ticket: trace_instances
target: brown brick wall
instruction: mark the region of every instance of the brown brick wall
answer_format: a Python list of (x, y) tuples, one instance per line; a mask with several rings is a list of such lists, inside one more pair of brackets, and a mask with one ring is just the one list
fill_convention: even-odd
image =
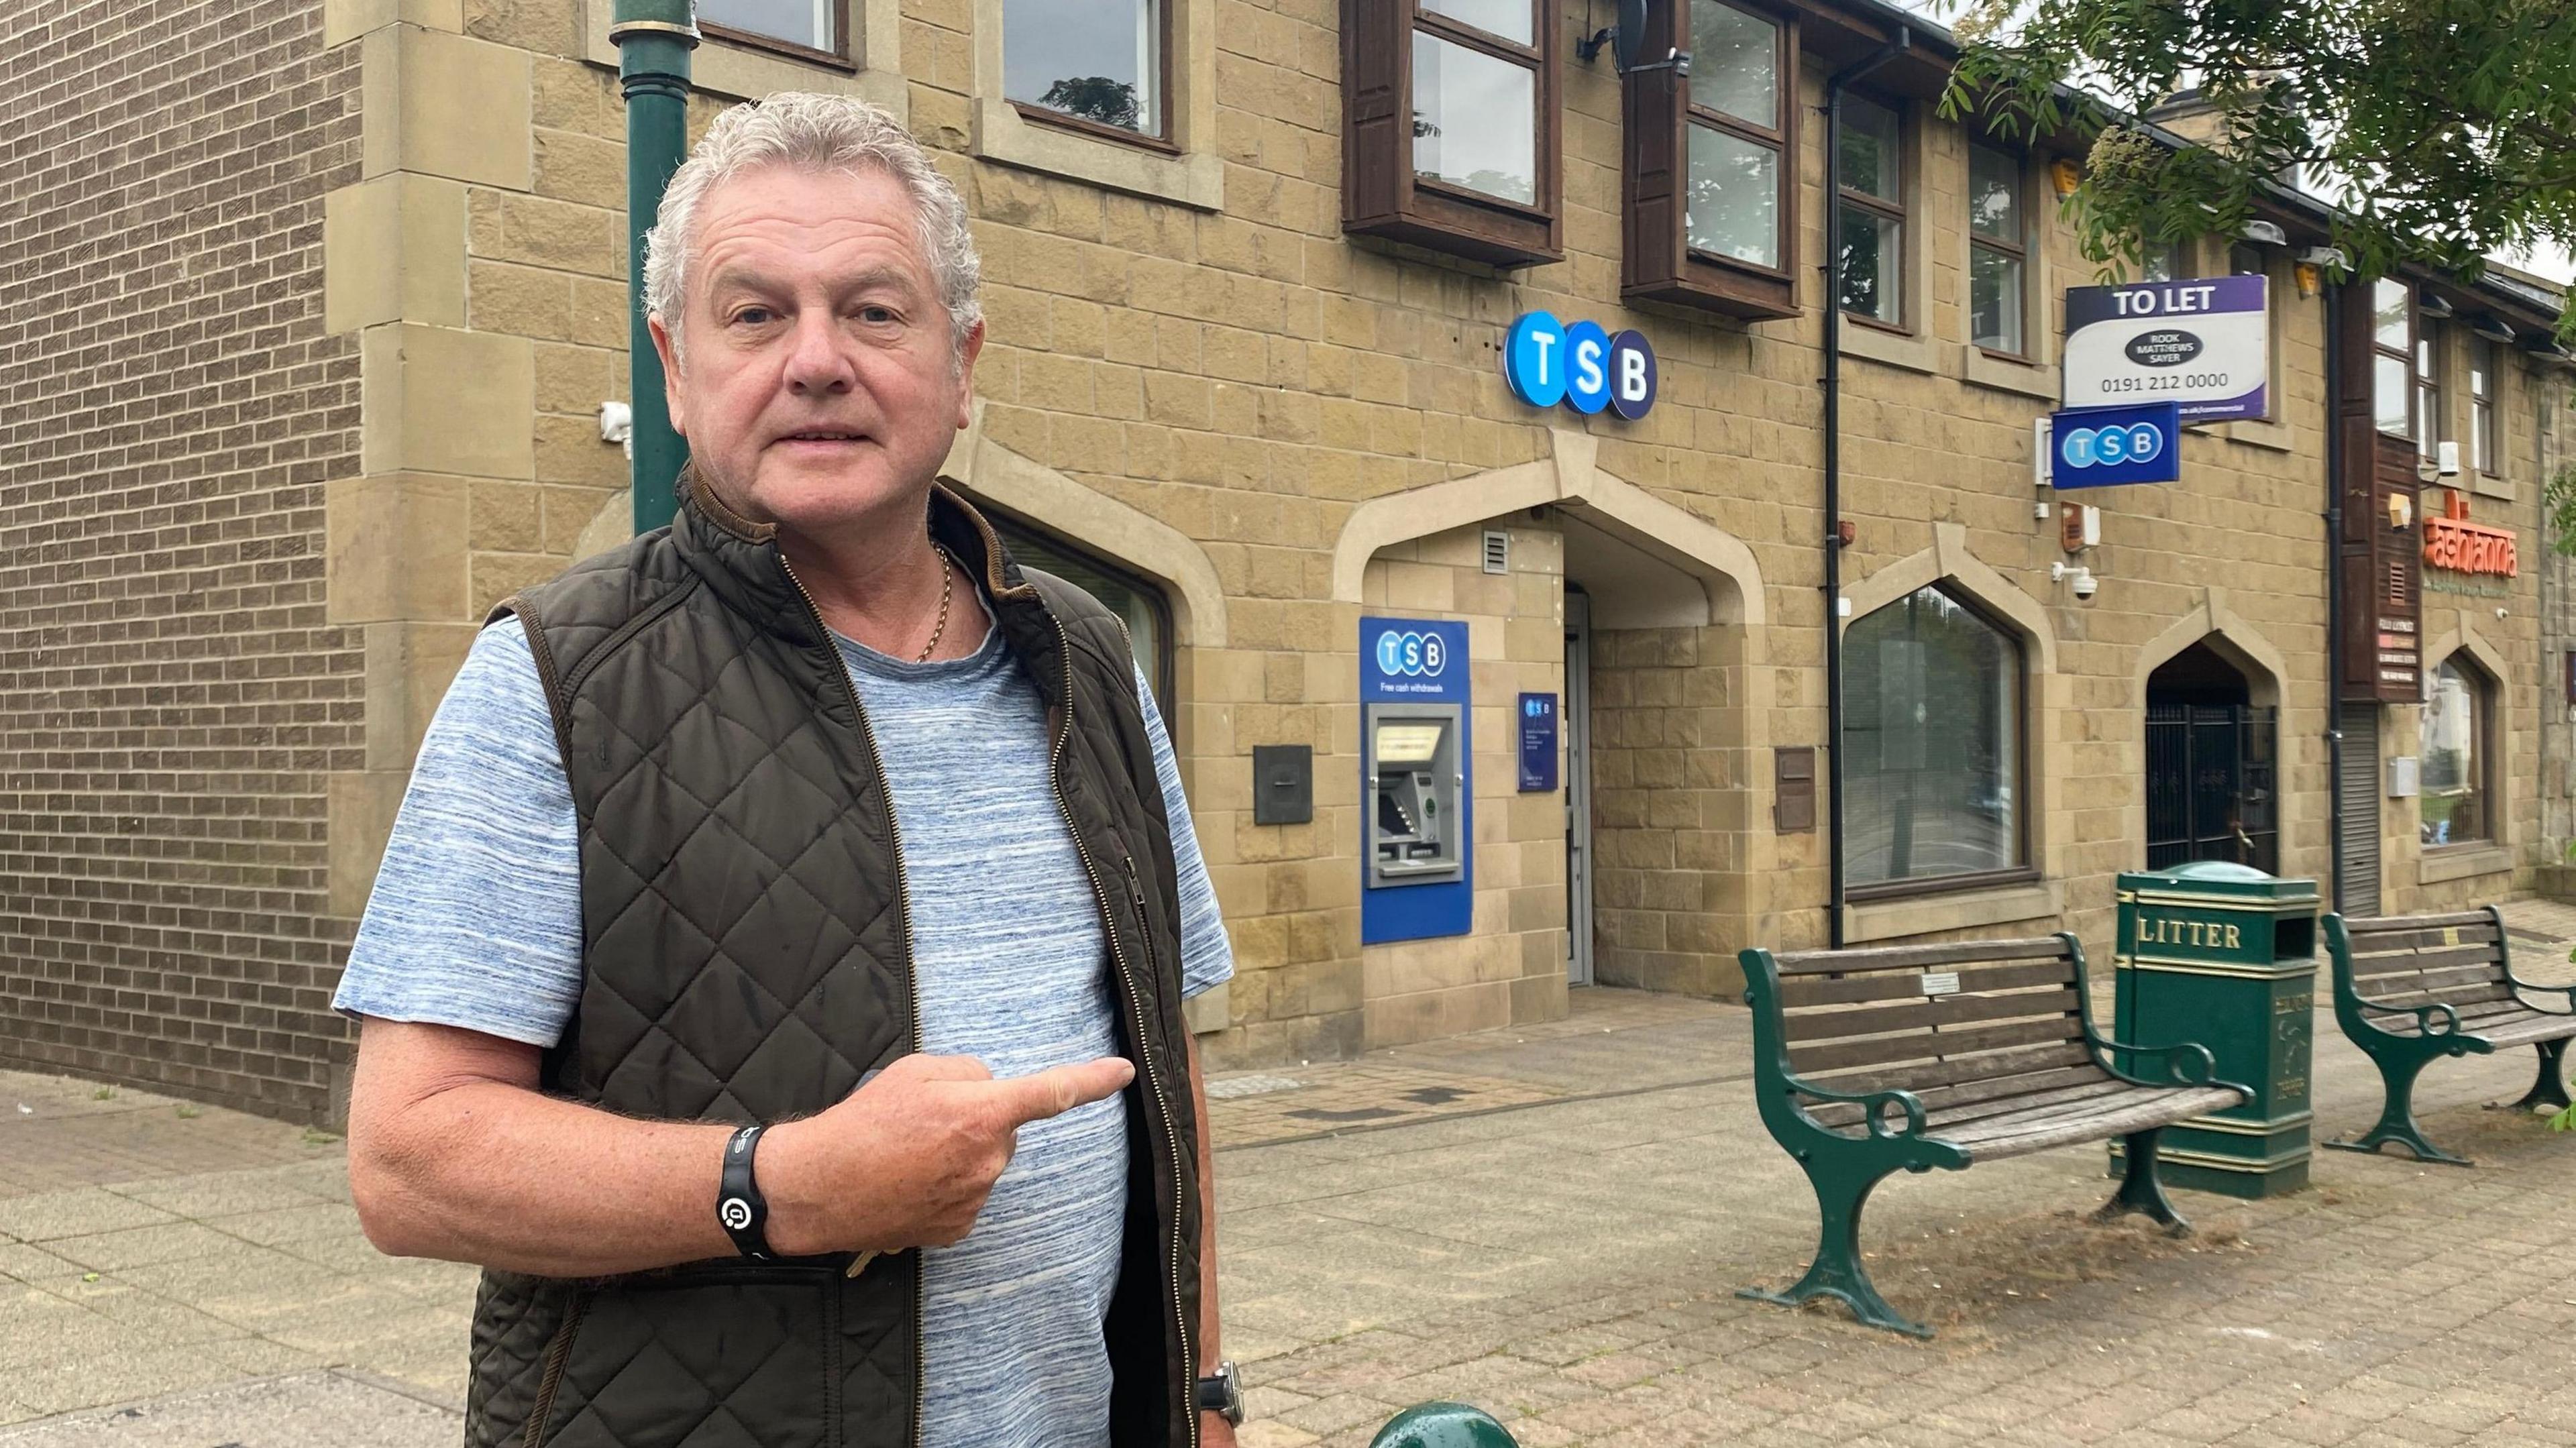
[(357, 635), (323, 622), (322, 483), (353, 470), (360, 416), (356, 338), (323, 335), (322, 195), (356, 177), (359, 147), (357, 54), (323, 51), (318, 3), (18, 0), (9, 7), (0, 73), (15, 118), (0, 160), (0, 358), (0, 884), (0, 1062), (128, 1079), (290, 1117), (330, 1114), (332, 1062), (345, 1059), (347, 1031), (327, 1007), (352, 922), (325, 913), (324, 770), (351, 767), (363, 733)]

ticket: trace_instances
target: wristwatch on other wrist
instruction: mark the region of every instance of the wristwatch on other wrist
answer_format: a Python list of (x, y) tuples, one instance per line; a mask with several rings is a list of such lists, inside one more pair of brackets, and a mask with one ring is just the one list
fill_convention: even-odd
[(744, 1126), (730, 1137), (724, 1155), (717, 1205), (717, 1221), (743, 1257), (762, 1262), (776, 1260), (765, 1234), (767, 1207), (754, 1175), (754, 1154), (766, 1126), (760, 1125)]
[(1239, 1374), (1235, 1364), (1222, 1360), (1218, 1363), (1215, 1375), (1198, 1379), (1196, 1386), (1196, 1405), (1200, 1410), (1216, 1412), (1230, 1424), (1239, 1425), (1244, 1421), (1244, 1406)]

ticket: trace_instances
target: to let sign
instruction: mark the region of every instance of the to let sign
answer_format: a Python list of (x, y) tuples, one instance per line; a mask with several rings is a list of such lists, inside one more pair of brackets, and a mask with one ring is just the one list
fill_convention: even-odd
[(2154, 401), (2175, 401), (2184, 422), (2263, 417), (2270, 369), (2267, 279), (2256, 275), (2221, 278), (2072, 288), (2066, 294), (2067, 335), (2063, 351), (2063, 405), (2076, 408)]

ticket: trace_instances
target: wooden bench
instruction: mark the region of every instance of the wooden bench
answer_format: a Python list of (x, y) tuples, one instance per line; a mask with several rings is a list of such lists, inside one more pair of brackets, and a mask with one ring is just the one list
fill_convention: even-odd
[[(2563, 1109), (2570, 1103), (2563, 1081), (2563, 1057), (2576, 1031), (2576, 986), (2539, 986), (2513, 976), (2502, 914), (2491, 906), (2476, 911), (2403, 917), (2324, 917), (2337, 1019), (2346, 1037), (2372, 1058), (2382, 1074), (2385, 1091), (2381, 1120), (2362, 1136), (2322, 1143), (2336, 1149), (2374, 1152), (2387, 1143), (2403, 1145), (2419, 1160), (2466, 1166), (2468, 1159), (2437, 1149), (2424, 1137), (2411, 1111), (2411, 1093), (2418, 1074), (2430, 1061), (2528, 1044), (2538, 1049), (2538, 1078), (2516, 1107)], [(2556, 996), (2562, 1009), (2542, 1009), (2523, 999), (2528, 995)]]
[[(2190, 1229), (2161, 1192), (2155, 1147), (2162, 1127), (2249, 1100), (2247, 1088), (2214, 1080), (2214, 1058), (2199, 1044), (2137, 1047), (2107, 1041), (2092, 1026), (2081, 946), (2071, 933), (2047, 937), (1781, 954), (1758, 948), (1741, 952), (1755, 1037), (1754, 1078), (1762, 1119), (1811, 1179), (1820, 1211), (1820, 1245), (1803, 1278), (1781, 1294), (1748, 1289), (1740, 1295), (1788, 1305), (1823, 1296), (1842, 1301), (1862, 1323), (1923, 1337), (1929, 1329), (1898, 1316), (1876, 1292), (1862, 1264), (1857, 1235), (1862, 1206), (1877, 1183), (1896, 1170), (1962, 1169), (1979, 1162), (2118, 1136), (2126, 1144), (2124, 1180), (2096, 1219), (2143, 1212), (2179, 1236)], [(2112, 1059), (2116, 1050), (2132, 1063), (2160, 1063), (2154, 1075), (2137, 1075)]]

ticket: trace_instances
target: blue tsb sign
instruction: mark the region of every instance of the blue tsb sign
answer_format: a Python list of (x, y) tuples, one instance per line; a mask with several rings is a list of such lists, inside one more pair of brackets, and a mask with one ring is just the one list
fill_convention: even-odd
[(2175, 402), (2122, 407), (2088, 408), (2055, 412), (2051, 416), (2052, 459), (2051, 482), (2059, 490), (2126, 484), (2176, 481), (2179, 476), (2180, 407)]
[(1607, 409), (1628, 420), (1640, 419), (1652, 408), (1659, 382), (1654, 351), (1641, 333), (1628, 329), (1612, 335), (1590, 320), (1564, 324), (1548, 312), (1524, 313), (1508, 330), (1503, 351), (1503, 368), (1508, 387), (1523, 401), (1542, 408), (1563, 404), (1589, 416)]

